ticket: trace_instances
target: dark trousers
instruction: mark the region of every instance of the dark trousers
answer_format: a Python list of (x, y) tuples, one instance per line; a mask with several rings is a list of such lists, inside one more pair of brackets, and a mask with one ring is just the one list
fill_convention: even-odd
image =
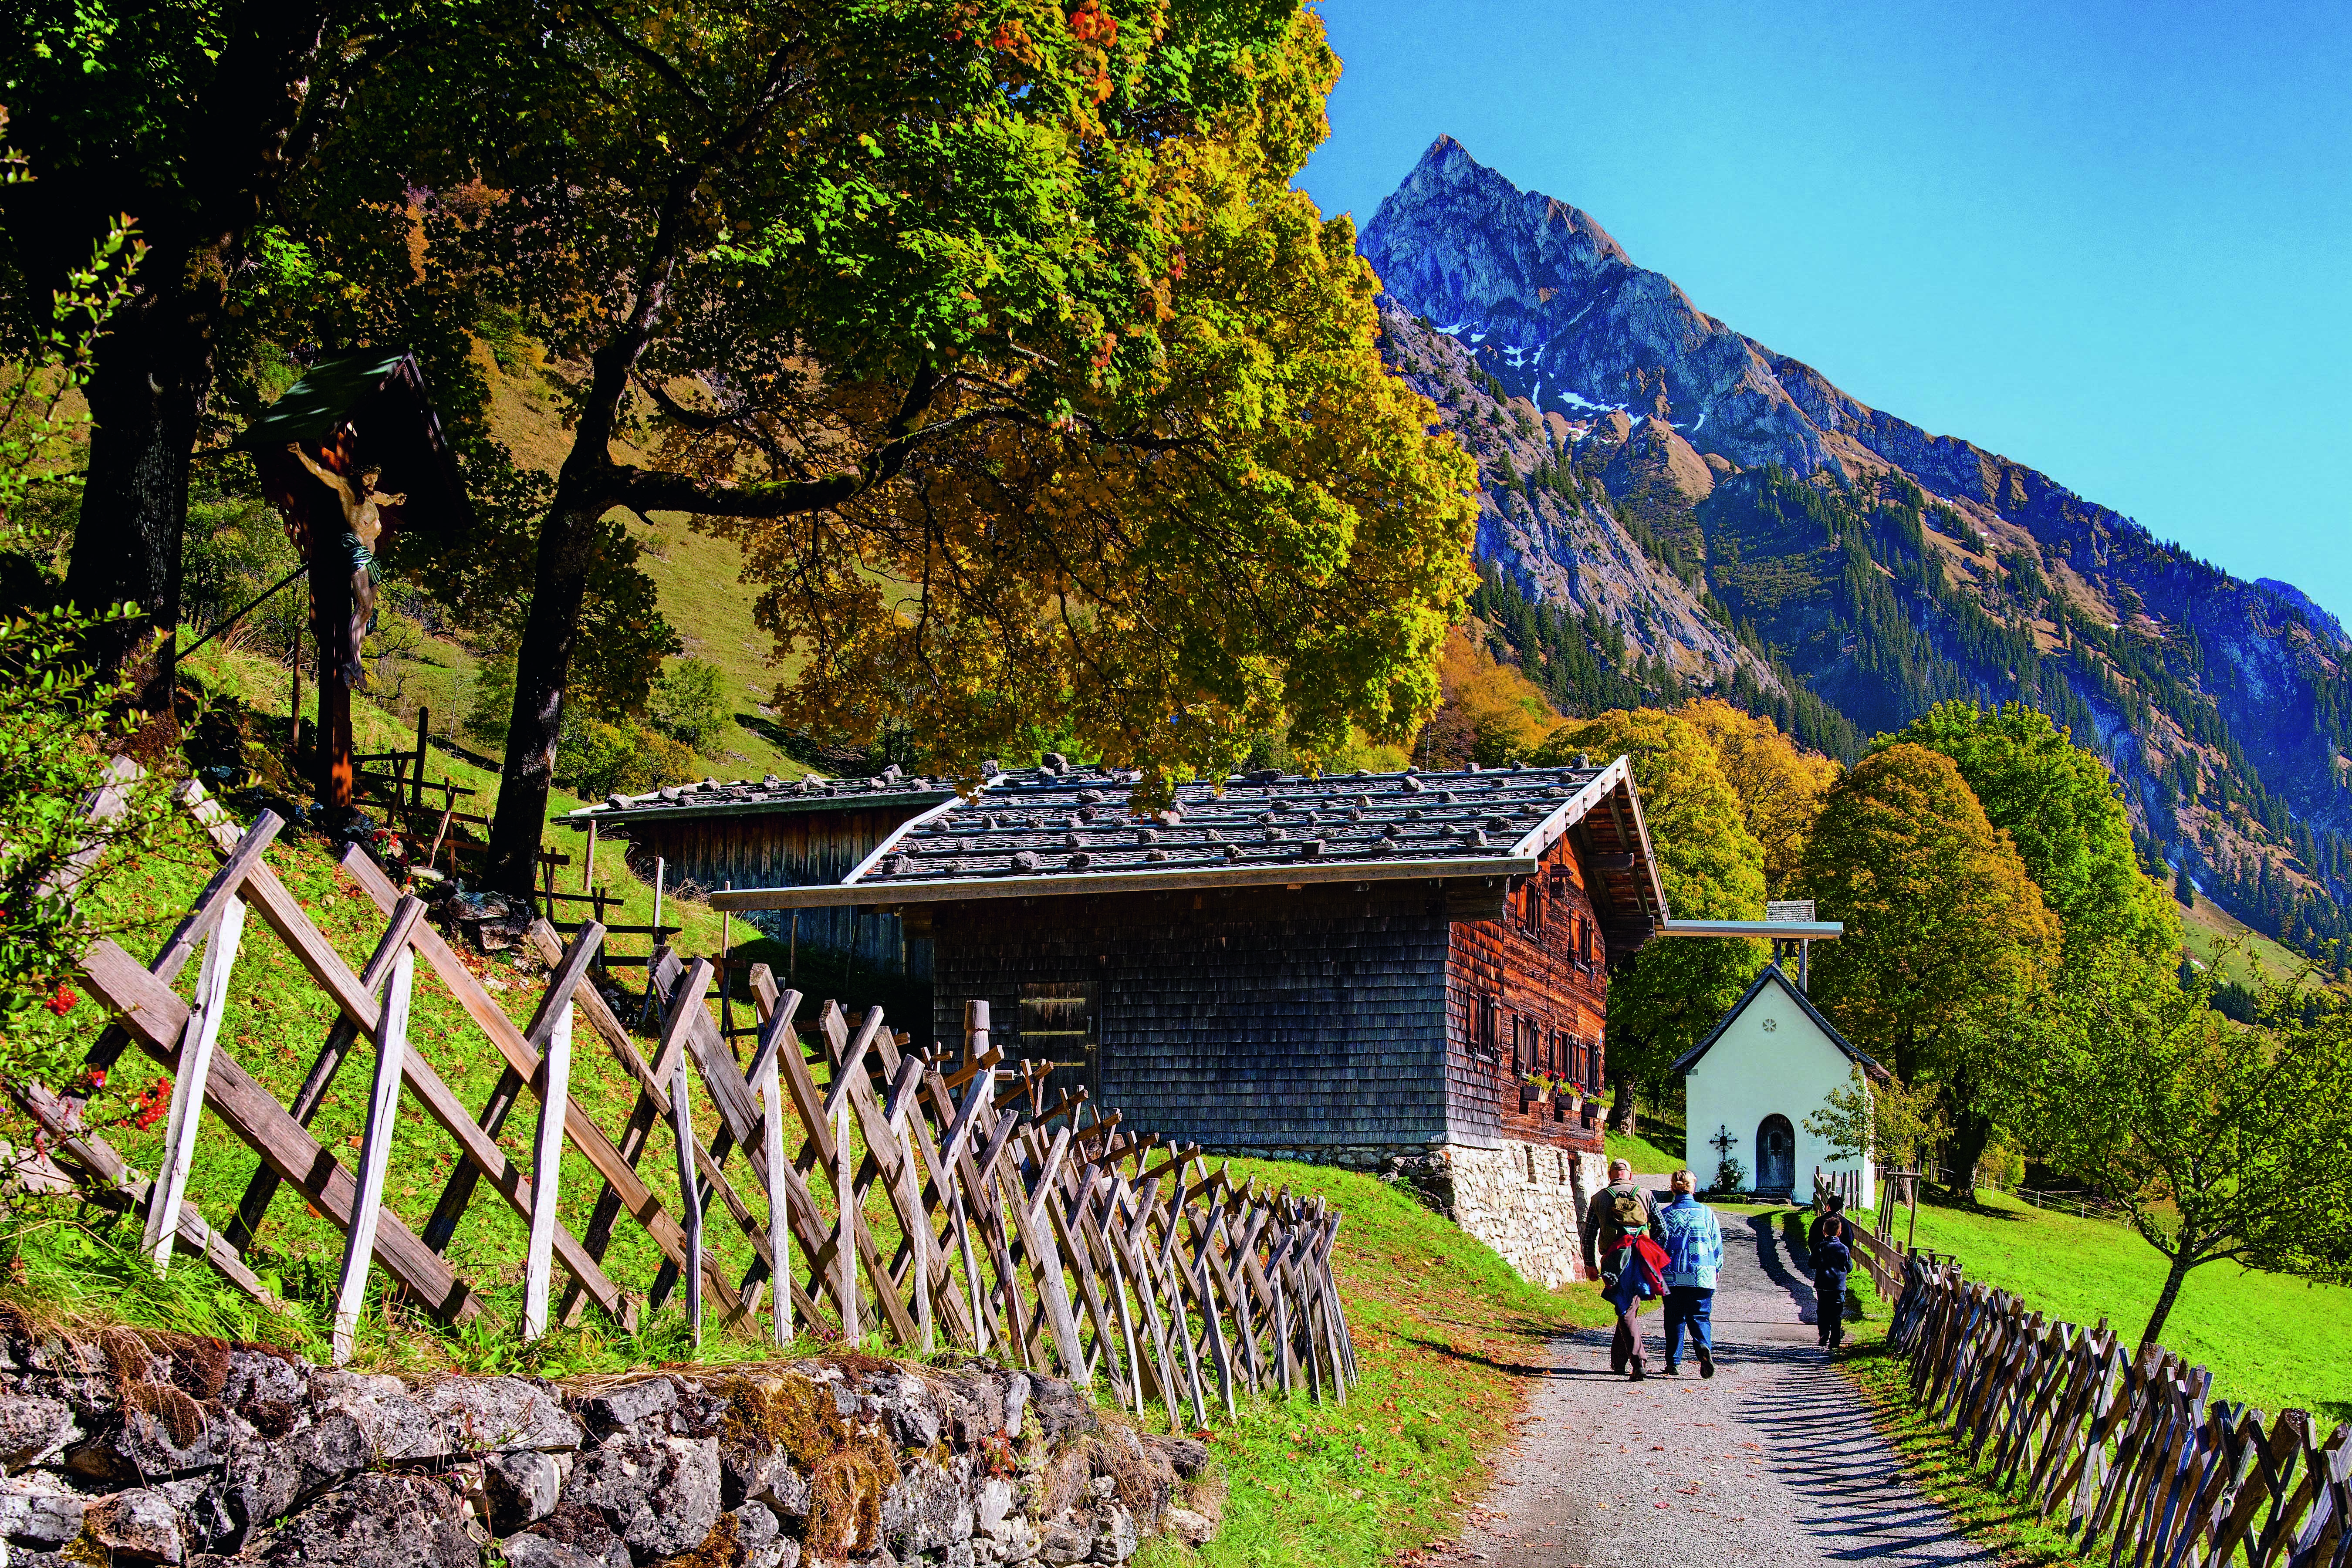
[(1666, 1363), (1671, 1367), (1680, 1363), (1685, 1331), (1686, 1325), (1695, 1352), (1702, 1346), (1711, 1353), (1711, 1304), (1714, 1292), (1711, 1289), (1677, 1286), (1670, 1287), (1664, 1306)]
[(1630, 1363), (1639, 1363), (1644, 1360), (1637, 1317), (1642, 1297), (1631, 1273), (1622, 1273), (1612, 1279), (1606, 1279), (1602, 1295), (1618, 1311), (1612, 1349), (1612, 1369), (1622, 1373)]
[(1618, 1317), (1613, 1333), (1612, 1352), (1612, 1370), (1623, 1371), (1629, 1363), (1644, 1361), (1637, 1318), (1638, 1301), (1628, 1306)]
[(1824, 1272), (1815, 1277), (1819, 1343), (1832, 1347), (1841, 1345), (1843, 1338), (1846, 1310), (1846, 1275)]

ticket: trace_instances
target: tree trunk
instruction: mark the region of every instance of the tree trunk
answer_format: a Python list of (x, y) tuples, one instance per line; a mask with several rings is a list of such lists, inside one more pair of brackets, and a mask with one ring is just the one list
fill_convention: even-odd
[(120, 313), (100, 344), (87, 394), (93, 420), (86, 482), (66, 584), (68, 596), (86, 613), (127, 601), (138, 605), (142, 618), (100, 628), (90, 649), (105, 674), (134, 676), (133, 704), (142, 711), (158, 715), (171, 710), (175, 674), (173, 641), (167, 634), (140, 668), (131, 668), (132, 655), (147, 639), (177, 627), (181, 610), (182, 537), (186, 511), (188, 465), (212, 370), (210, 344), (173, 299), (148, 296)]
[(1608, 1131), (1629, 1136), (1635, 1133), (1638, 1117), (1634, 1082), (1629, 1074), (1612, 1068), (1607, 1073), (1612, 1093), (1612, 1104), (1606, 1125)]
[(131, 295), (98, 340), (87, 395), (93, 422), (84, 493), (67, 580), (68, 595), (86, 612), (133, 601), (145, 618), (101, 632), (92, 650), (107, 674), (122, 674), (131, 651), (150, 636), (166, 634), (151, 664), (138, 671), (134, 704), (152, 715), (172, 711), (175, 681), (173, 634), (179, 622), (188, 469), (210, 384), (226, 284), (253, 227), (274, 205), (289, 170), (314, 143), (319, 126), (295, 136), (320, 50), (326, 17), (315, 4), (233, 6), (233, 23), (185, 139), (199, 153), (184, 163), (184, 185), (169, 195), (149, 188), (142, 175), (96, 186), (58, 183), (47, 226), (62, 236), (42, 270), (50, 276), (81, 261), (107, 216), (129, 207), (149, 247), (132, 278)]
[(562, 706), (578, 633), (596, 523), (604, 509), (567, 475), (562, 482), (539, 541), (532, 598), (518, 649), (514, 697), (499, 796), (485, 866), (487, 887), (523, 897), (532, 892), (560, 732)]
[(2178, 1245), (2170, 1261), (2166, 1279), (2141, 1341), (2144, 1345), (2157, 1341), (2167, 1320), (2175, 1304), (2187, 1274), (2195, 1265), (2184, 1237)]
[(1975, 1171), (1991, 1140), (1994, 1130), (1992, 1119), (1980, 1113), (1957, 1110), (1951, 1113), (1952, 1133), (1946, 1151), (1953, 1171), (1948, 1191), (1956, 1200), (1973, 1205), (1975, 1201)]

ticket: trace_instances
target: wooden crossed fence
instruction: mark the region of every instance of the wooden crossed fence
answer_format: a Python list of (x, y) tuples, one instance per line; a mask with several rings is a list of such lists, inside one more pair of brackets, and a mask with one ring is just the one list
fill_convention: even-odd
[[(371, 1259), (407, 1297), (447, 1321), (478, 1315), (481, 1300), (442, 1256), (481, 1182), (529, 1223), (521, 1332), (530, 1338), (594, 1305), (627, 1327), (691, 1279), (685, 1309), (698, 1344), (705, 1306), (749, 1331), (763, 1309), (780, 1346), (801, 1326), (858, 1342), (869, 1329), (925, 1352), (944, 1342), (1087, 1384), (1099, 1375), (1139, 1416), (1160, 1403), (1172, 1427), (1206, 1425), (1212, 1403), (1233, 1415), (1239, 1394), (1278, 1391), (1345, 1400), (1356, 1357), (1329, 1264), (1339, 1218), (1324, 1205), (1236, 1184), (1191, 1147), (1162, 1149), (1070, 1093), (1046, 1107), (1043, 1064), (1007, 1067), (990, 1041), (986, 1004), (972, 1003), (960, 1063), (916, 1055), (874, 1007), (856, 1021), (827, 1002), (802, 1037), (803, 1000), (759, 965), (749, 975), (758, 1026), (747, 1068), (708, 1006), (712, 964), (663, 952), (650, 970), (661, 1022), (649, 1053), (585, 977), (604, 933), (591, 921), (566, 947), (544, 921), (530, 933), (550, 977), (520, 1028), (364, 852), (353, 847), (341, 863), (387, 919), (369, 961), (355, 974), (264, 861), (281, 822), (268, 812), (242, 835), (198, 792), (188, 797), (226, 859), (151, 964), (100, 941), (83, 960), (90, 989), (118, 1016), (88, 1056), (101, 1069), (134, 1045), (175, 1073), (162, 1175), (151, 1184), (80, 1122), (79, 1104), (34, 1086), (18, 1095), (68, 1158), (146, 1213), (145, 1246), (163, 1268), (176, 1248), (205, 1258), (257, 1298), (268, 1295), (244, 1258), (277, 1188), (289, 1184), (347, 1238), (333, 1320), (336, 1359), (350, 1356)], [(220, 1045), (220, 1026), (248, 908), (286, 944), (340, 1014), (306, 1079), (283, 1106)], [(468, 1110), (405, 1038), (417, 960), (441, 979), (505, 1068), (479, 1114)], [(456, 1140), (461, 1159), (421, 1231), (383, 1204), (394, 1117), (404, 1095)], [(184, 1189), (201, 1106), (260, 1156), (234, 1218), (221, 1227), (198, 1212)], [(357, 1171), (347, 1170), (306, 1128), (362, 1041), (375, 1052)], [(575, 1018), (636, 1084), (635, 1105), (616, 1140), (569, 1092)], [(663, 1262), (642, 1292), (608, 1278), (603, 1261), (623, 1215), (646, 1232)], [(585, 1231), (575, 1237), (556, 1217), (562, 1146), (568, 1141), (595, 1171), (600, 1190)], [(673, 1214), (637, 1173), (657, 1128), (672, 1142), (681, 1201)], [(510, 1161), (496, 1142), (507, 1118), (528, 1100), (539, 1121), (529, 1163)], [(748, 1272), (730, 1279), (704, 1224), (738, 1226), (755, 1254)], [(194, 1000), (182, 1002), (173, 982), (201, 947)]]
[(2219, 1568), (2241, 1560), (2251, 1568), (2342, 1568), (2352, 1560), (2352, 1429), (2339, 1425), (2325, 1440), (2308, 1413), (2289, 1408), (2266, 1424), (2262, 1411), (2210, 1397), (2210, 1373), (2151, 1342), (2134, 1350), (2102, 1321), (2091, 1330), (2049, 1320), (2011, 1295), (1964, 1279), (1958, 1264), (1913, 1252), (1890, 1330), (1890, 1343), (1908, 1355), (1913, 1397), (1967, 1447), (1970, 1460), (2046, 1519), (2061, 1512), (2086, 1554), (2105, 1541), (2110, 1565)]

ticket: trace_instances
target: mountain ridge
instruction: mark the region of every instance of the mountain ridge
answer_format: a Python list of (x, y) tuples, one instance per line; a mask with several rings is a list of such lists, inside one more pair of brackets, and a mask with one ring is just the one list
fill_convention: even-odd
[(1862, 403), (1802, 360), (1763, 345), (1700, 309), (1668, 276), (1639, 267), (1595, 217), (1560, 199), (1518, 187), (1442, 136), (1364, 226), (1359, 247), (1383, 282), (1384, 347), (1392, 367), (1429, 395), (1481, 464), (1480, 614), (1517, 628), (1507, 640), (1566, 704), (1712, 689), (1811, 730), (1808, 742), (1847, 752), (1946, 697), (2041, 705), (2106, 759), (2123, 790), (2151, 868), (2183, 866), (2256, 927), (2324, 944), (2347, 933), (2337, 901), (2352, 889), (2352, 647), (2339, 622), (2291, 584), (2240, 580), (2024, 464)]

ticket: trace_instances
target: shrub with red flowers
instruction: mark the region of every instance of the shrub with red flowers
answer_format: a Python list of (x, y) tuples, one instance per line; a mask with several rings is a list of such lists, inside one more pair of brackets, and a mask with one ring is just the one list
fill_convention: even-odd
[(131, 1110), (121, 1121), (141, 1131), (147, 1131), (159, 1120), (168, 1113), (173, 1082), (167, 1077), (162, 1077), (151, 1082), (132, 1102)]
[[(81, 952), (97, 933), (85, 901), (88, 892), (127, 863), (131, 853), (152, 845), (169, 810), (162, 784), (146, 778), (115, 782), (122, 809), (87, 816), (82, 805), (109, 782), (110, 750), (120, 742), (120, 723), (109, 715), (114, 689), (90, 676), (73, 652), (96, 618), (60, 612), (0, 622), (0, 822), (7, 825), (0, 836), (0, 1074), (60, 1080), (86, 1044), (87, 1012), (70, 979)], [(77, 862), (86, 847), (95, 855)]]

